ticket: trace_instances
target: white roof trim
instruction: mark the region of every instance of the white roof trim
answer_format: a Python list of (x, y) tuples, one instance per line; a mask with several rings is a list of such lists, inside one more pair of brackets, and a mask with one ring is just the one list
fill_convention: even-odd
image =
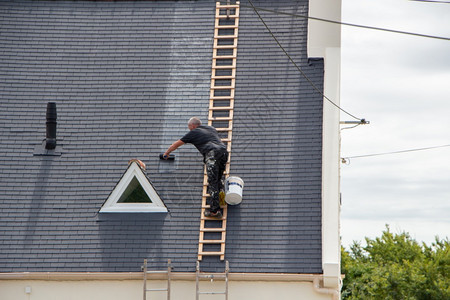
[[(136, 162), (132, 162), (108, 198), (99, 212), (135, 212), (167, 212), (167, 209), (152, 185)], [(152, 203), (118, 203), (120, 198), (134, 177), (138, 180), (142, 187), (149, 197)]]

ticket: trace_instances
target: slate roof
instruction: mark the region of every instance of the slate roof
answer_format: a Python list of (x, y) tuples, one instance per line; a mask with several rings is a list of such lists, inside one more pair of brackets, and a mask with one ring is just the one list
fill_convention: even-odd
[[(192, 145), (185, 145), (176, 152), (176, 166), (161, 165), (158, 155), (187, 131), (186, 122), (192, 115), (207, 119), (212, 52), (215, 1), (54, 1), (0, 0), (0, 21), (0, 272), (137, 272), (147, 257), (151, 268), (165, 268), (166, 259), (172, 259), (176, 272), (194, 272), (197, 257), (200, 209), (203, 176), (202, 157)], [(250, 8), (242, 7), (240, 18), (231, 174), (245, 179), (244, 200), (239, 206), (229, 207), (226, 253), (232, 272), (321, 273), (321, 189), (322, 99), (288, 60)], [(171, 213), (165, 214), (98, 214), (99, 210), (127, 168), (127, 161), (137, 157), (147, 164), (147, 174)], [(322, 90), (324, 69), (322, 59), (309, 64), (306, 52), (306, 19), (260, 12), (290, 54), (312, 81)], [(45, 135), (45, 109), (48, 101), (57, 102), (58, 118), (58, 142), (62, 154), (54, 156), (37, 155)], [(301, 14), (308, 13), (308, 0), (254, 0), (256, 6)], [(224, 263), (208, 256), (202, 262), (202, 270), (223, 271)]]

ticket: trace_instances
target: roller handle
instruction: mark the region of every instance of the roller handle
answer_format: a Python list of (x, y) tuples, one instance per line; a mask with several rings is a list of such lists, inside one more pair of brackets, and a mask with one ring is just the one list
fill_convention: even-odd
[(175, 155), (174, 154), (170, 154), (167, 158), (164, 154), (165, 153), (161, 153), (159, 156), (160, 159), (163, 160), (173, 160), (175, 159)]

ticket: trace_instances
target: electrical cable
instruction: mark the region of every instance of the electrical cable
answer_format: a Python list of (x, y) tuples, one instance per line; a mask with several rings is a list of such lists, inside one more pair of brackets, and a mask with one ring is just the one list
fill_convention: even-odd
[(359, 123), (353, 126), (342, 128), (340, 129), (343, 130), (348, 129), (352, 129), (357, 127), (363, 124), (361, 123)]
[(434, 3), (438, 3), (442, 4), (442, 3), (446, 4), (450, 4), (450, 2), (449, 1), (445, 1), (431, 0), (408, 0), (410, 1), (421, 2)]
[(338, 106), (338, 105), (331, 100), (318, 88), (316, 86), (307, 76), (295, 62), (292, 58), (284, 48), (270, 29), (261, 16), (254, 5), (253, 4), (251, 0), (248, 0), (248, 1), (259, 18), (271, 35), (281, 49), (297, 69), (302, 75), (309, 83), (321, 96), (327, 100), (333, 105), (346, 114), (355, 119), (361, 121), (362, 119), (357, 117)]
[[(437, 39), (450, 41), (450, 37), (443, 37), (439, 36), (422, 34), (404, 31), (390, 29), (377, 27), (373, 26), (361, 25), (350, 23), (336, 21), (304, 15), (300, 15), (291, 13), (283, 12), (264, 8), (254, 7), (253, 3), (249, 0), (249, 1), (252, 6), (248, 6), (241, 4), (240, 7), (253, 8), (256, 12), (256, 9), (262, 11), (269, 12), (281, 15), (285, 15), (308, 19), (336, 24), (341, 25), (366, 29), (376, 30), (389, 32), (394, 33), (409, 35), (421, 37)], [(449, 1), (444, 3), (450, 3)]]
[[(254, 6), (251, 0), (247, 0), (251, 5), (251, 7), (244, 5), (240, 5), (243, 7), (252, 8), (278, 45), (282, 49), (285, 54), (298, 70), (317, 92), (319, 93), (332, 104), (340, 110), (350, 116), (358, 120), (364, 120), (359, 118), (358, 118), (343, 109), (336, 104), (320, 91), (310, 79), (306, 75), (295, 62), (287, 52), (270, 29), (261, 16), (258, 11), (258, 10), (287, 15), (298, 17), (333, 23), (337, 24), (369, 29), (380, 30), (390, 32), (405, 34), (423, 37), (447, 40), (450, 40), (450, 38), (435, 36), (414, 33), (401, 31), (382, 28), (369, 26), (346, 23), (323, 19), (319, 18), (311, 17), (288, 13), (280, 12), (268, 9), (258, 8)], [(350, 164), (350, 159), (395, 154), (410, 152), (427, 150), (441, 148), (446, 147), (450, 147), (450, 144), (445, 145), (421, 148), (404, 150), (390, 152), (380, 153), (346, 157), (342, 157), (342, 162)], [(358, 124), (352, 127), (342, 128), (344, 129), (348, 129), (357, 127), (362, 124)], [(439, 2), (437, 1), (428, 1), (431, 2)], [(409, 0), (412, 1), (419, 1), (417, 0)], [(443, 3), (450, 3), (450, 2), (442, 2)]]
[(346, 160), (357, 158), (360, 158), (378, 156), (387, 155), (403, 153), (410, 152), (420, 151), (434, 149), (439, 148), (450, 147), (450, 143), (446, 145), (434, 146), (430, 147), (420, 148), (404, 150), (396, 151), (381, 153), (372, 154), (353, 156), (344, 157), (341, 159)]

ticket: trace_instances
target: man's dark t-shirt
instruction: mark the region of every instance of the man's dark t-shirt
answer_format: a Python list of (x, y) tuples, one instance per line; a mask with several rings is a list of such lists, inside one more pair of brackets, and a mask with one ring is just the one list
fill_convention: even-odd
[(219, 135), (216, 129), (210, 126), (201, 125), (196, 128), (188, 132), (185, 136), (181, 138), (181, 141), (185, 143), (191, 143), (197, 148), (199, 152), (205, 156), (209, 151), (213, 150), (222, 151), (220, 152), (226, 151), (226, 147), (224, 143), (220, 139)]

